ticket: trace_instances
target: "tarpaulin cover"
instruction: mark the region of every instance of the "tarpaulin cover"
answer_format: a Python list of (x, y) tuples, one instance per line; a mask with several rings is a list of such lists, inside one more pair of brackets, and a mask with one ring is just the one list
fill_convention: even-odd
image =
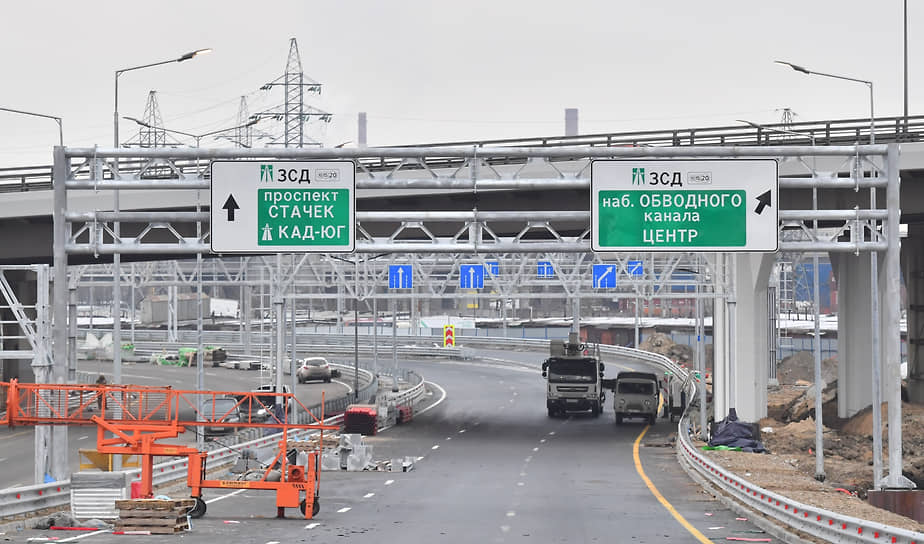
[(754, 426), (748, 423), (739, 421), (735, 409), (731, 407), (728, 417), (715, 425), (712, 437), (709, 442), (709, 446), (717, 446), (740, 447), (743, 451), (761, 453), (766, 452), (766, 450), (761, 442), (755, 439), (754, 434)]

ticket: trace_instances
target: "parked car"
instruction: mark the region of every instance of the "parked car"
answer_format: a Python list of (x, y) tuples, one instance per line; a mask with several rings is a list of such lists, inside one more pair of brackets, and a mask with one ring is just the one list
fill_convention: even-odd
[[(238, 400), (231, 397), (217, 397), (213, 399), (210, 398), (205, 400), (202, 408), (202, 414), (205, 419), (219, 421), (223, 423), (239, 423), (243, 421), (241, 410), (238, 404)], [(206, 435), (229, 433), (236, 431), (237, 427), (217, 425), (206, 425), (204, 431)]]
[(332, 374), (329, 362), (323, 357), (309, 357), (302, 360), (300, 366), (297, 371), (297, 378), (300, 383), (305, 383), (312, 380), (321, 380), (327, 383), (331, 382)]

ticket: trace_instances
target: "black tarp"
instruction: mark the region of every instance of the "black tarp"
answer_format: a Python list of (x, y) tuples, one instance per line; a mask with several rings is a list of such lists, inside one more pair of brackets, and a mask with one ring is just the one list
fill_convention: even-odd
[(767, 452), (763, 445), (755, 436), (755, 425), (738, 420), (735, 408), (731, 408), (727, 418), (714, 425), (712, 437), (707, 445), (712, 446), (740, 447), (742, 451), (760, 453)]

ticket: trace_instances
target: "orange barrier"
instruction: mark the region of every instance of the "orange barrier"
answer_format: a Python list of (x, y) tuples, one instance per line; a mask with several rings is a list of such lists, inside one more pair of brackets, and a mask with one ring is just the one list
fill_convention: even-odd
[[(201, 495), (203, 488), (242, 488), (275, 490), (278, 517), (283, 517), (285, 508), (300, 507), (307, 520), (318, 512), (317, 494), (319, 487), (319, 450), (309, 452), (306, 467), (292, 463), (287, 454), (288, 432), (296, 430), (320, 430), (335, 430), (340, 427), (322, 424), (323, 415), (318, 419), (290, 393), (194, 391), (132, 385), (87, 385), (18, 383), (14, 381), (0, 382), (0, 386), (6, 394), (6, 413), (0, 420), (9, 427), (43, 425), (97, 425), (97, 451), (102, 454), (123, 455), (138, 455), (141, 462), (140, 496), (147, 498), (152, 497), (153, 458), (157, 456), (188, 456), (188, 484), (197, 503), (189, 515), (200, 518), (207, 510)], [(259, 481), (206, 480), (206, 453), (188, 446), (160, 442), (177, 437), (189, 427), (277, 428), (283, 432), (276, 458)], [(216, 399), (229, 397), (236, 399), (236, 405), (216, 414)], [(308, 413), (311, 424), (292, 423), (300, 413)], [(267, 481), (274, 466), (282, 473), (279, 481)], [(276, 403), (284, 407), (278, 418), (272, 415)], [(184, 420), (180, 419), (181, 412), (192, 417)], [(271, 414), (264, 420), (261, 412)]]

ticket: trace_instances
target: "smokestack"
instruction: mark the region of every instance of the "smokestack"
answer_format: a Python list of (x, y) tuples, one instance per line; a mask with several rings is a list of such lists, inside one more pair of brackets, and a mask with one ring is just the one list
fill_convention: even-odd
[(565, 136), (578, 136), (578, 108), (565, 108)]
[(367, 147), (367, 116), (366, 112), (358, 112), (358, 122), (357, 145), (359, 148), (363, 148)]

